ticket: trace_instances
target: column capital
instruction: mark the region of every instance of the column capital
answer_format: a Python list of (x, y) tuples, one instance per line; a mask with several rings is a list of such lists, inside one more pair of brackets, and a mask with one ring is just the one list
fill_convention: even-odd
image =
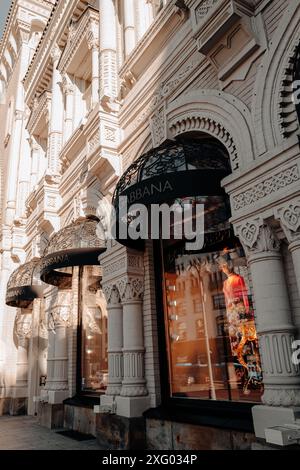
[(105, 296), (108, 307), (108, 308), (116, 306), (119, 306), (120, 302), (120, 295), (118, 290), (115, 284), (111, 283), (110, 283), (103, 286), (103, 292)]
[(28, 341), (32, 334), (32, 316), (30, 315), (22, 314), (18, 309), (18, 311), (15, 318), (14, 328), (13, 333), (14, 331), (14, 335), (17, 340), (18, 346), (25, 348), (27, 347)]
[(90, 29), (87, 34), (87, 38), (88, 48), (91, 49), (99, 49), (99, 38), (95, 31), (95, 30), (91, 25)]
[(62, 76), (62, 87), (63, 93), (67, 95), (69, 94), (73, 94), (74, 92), (74, 86), (72, 82), (67, 73), (63, 73)]
[(129, 277), (125, 277), (120, 279), (115, 283), (119, 292), (122, 303), (129, 303), (142, 302), (143, 296), (144, 286), (144, 282), (142, 277)]
[(291, 243), (298, 241), (300, 242), (300, 199), (296, 199), (292, 201), (289, 201), (280, 207), (275, 209), (275, 217), (280, 220), (280, 224), (286, 236), (287, 240)]
[(58, 328), (63, 327), (67, 327), (71, 326), (71, 308), (69, 307), (58, 307), (60, 308), (54, 310), (49, 313), (48, 318), (48, 329), (54, 331)]
[(56, 44), (55, 43), (51, 49), (50, 54), (53, 63), (57, 62), (60, 59), (61, 55), (61, 51), (58, 45)]
[(245, 250), (248, 255), (271, 254), (279, 253), (280, 247), (280, 242), (277, 237), (272, 228), (260, 218), (253, 218), (255, 219), (250, 219), (244, 222), (240, 225), (235, 228), (235, 232), (242, 244)]

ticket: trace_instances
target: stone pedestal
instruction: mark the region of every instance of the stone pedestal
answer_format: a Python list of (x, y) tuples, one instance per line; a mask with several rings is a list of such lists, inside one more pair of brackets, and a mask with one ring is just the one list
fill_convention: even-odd
[(142, 417), (130, 419), (122, 416), (115, 415), (104, 413), (96, 414), (96, 435), (99, 445), (103, 448), (107, 448), (115, 450), (140, 450), (146, 448), (145, 436), (145, 421)]
[(64, 417), (64, 408), (62, 403), (58, 404), (40, 403), (39, 410), (39, 424), (50, 429), (57, 429), (63, 427)]

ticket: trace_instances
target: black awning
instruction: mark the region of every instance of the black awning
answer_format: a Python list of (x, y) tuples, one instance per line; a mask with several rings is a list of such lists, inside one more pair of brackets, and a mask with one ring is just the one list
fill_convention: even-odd
[(143, 246), (142, 240), (136, 240), (122, 239), (118, 236), (120, 232), (119, 210), (121, 206), (121, 196), (126, 197), (126, 205), (129, 214), (131, 205), (138, 203), (146, 205), (162, 203), (188, 197), (226, 195), (219, 182), (230, 173), (230, 163), (227, 151), (217, 140), (205, 139), (190, 140), (183, 142), (168, 141), (161, 146), (153, 149), (139, 157), (123, 174), (116, 187), (113, 199), (113, 205), (116, 212), (116, 238), (121, 244), (138, 248)]
[(21, 308), (27, 308), (34, 299), (42, 296), (43, 289), (42, 284), (39, 278), (40, 268), (40, 259), (35, 259), (18, 267), (11, 275), (8, 281), (6, 295), (6, 304), (9, 306)]
[(54, 286), (67, 287), (71, 287), (72, 279), (72, 272), (67, 269), (74, 266), (93, 265), (98, 265), (98, 257), (106, 248), (105, 241), (98, 238), (96, 231), (98, 220), (90, 219), (85, 219), (74, 222), (60, 230), (51, 237), (43, 258), (41, 262), (41, 279), (45, 282)]

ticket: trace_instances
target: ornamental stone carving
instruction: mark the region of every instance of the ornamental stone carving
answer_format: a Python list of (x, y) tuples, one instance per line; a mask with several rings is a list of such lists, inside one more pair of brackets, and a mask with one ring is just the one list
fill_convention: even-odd
[(119, 292), (117, 288), (114, 284), (108, 284), (103, 286), (103, 292), (105, 296), (108, 307), (109, 309), (109, 306), (118, 305), (120, 302), (120, 296)]
[(195, 12), (196, 20), (197, 22), (202, 21), (202, 20), (208, 13), (217, 2), (219, 0), (205, 0), (202, 2), (196, 7)]
[(294, 71), (297, 60), (299, 63), (299, 39), (297, 36), (297, 40), (287, 57), (281, 82), (279, 91), (280, 93), (280, 97), (278, 109), (278, 121), (280, 124), (280, 130), (283, 137), (287, 138), (299, 131), (299, 125), (296, 107), (294, 102), (293, 95), (295, 91), (293, 87), (294, 79)]
[(63, 73), (62, 76), (62, 87), (64, 94), (68, 95), (69, 94), (73, 94), (74, 92), (74, 85), (70, 79), (67, 73)]
[(291, 185), (296, 182), (299, 182), (300, 178), (298, 166), (294, 164), (291, 166), (280, 171), (269, 177), (257, 182), (255, 185), (251, 186), (246, 190), (233, 196), (232, 198), (233, 204), (233, 209), (237, 211), (249, 206), (262, 199)]
[(275, 217), (279, 219), (282, 227), (289, 242), (294, 242), (292, 241), (300, 240), (300, 200), (295, 200), (291, 202), (290, 201), (281, 207), (275, 209)]
[(152, 139), (153, 147), (157, 147), (167, 138), (166, 125), (166, 115), (165, 106), (161, 106), (157, 111), (151, 118), (150, 120)]
[(208, 117), (204, 117), (197, 113), (189, 113), (179, 119), (174, 120), (169, 123), (169, 128), (172, 138), (174, 138), (182, 133), (196, 130), (208, 133), (214, 136), (224, 144), (227, 149), (229, 153), (232, 169), (233, 170), (237, 170), (240, 165), (239, 157), (237, 149), (233, 139), (230, 134), (225, 128), (222, 124), (218, 123), (212, 119)]
[(289, 390), (289, 389), (278, 388), (274, 387), (275, 388), (270, 388), (266, 389), (262, 397), (262, 401), (265, 405), (274, 406), (300, 406), (300, 390), (294, 389)]
[(59, 47), (55, 44), (52, 48), (50, 53), (53, 63), (55, 63), (59, 60), (61, 55), (61, 51)]
[(28, 344), (27, 340), (31, 337), (32, 333), (32, 315), (29, 314), (27, 315), (23, 313), (18, 309), (15, 319), (14, 326), (14, 335), (17, 340), (17, 345), (26, 348)]
[(144, 283), (142, 278), (138, 277), (133, 278), (129, 277), (125, 277), (116, 281), (116, 285), (118, 289), (122, 303), (134, 301), (141, 301), (143, 297)]
[(280, 248), (280, 243), (271, 227), (269, 225), (265, 224), (263, 220), (259, 218), (250, 220), (235, 228), (235, 232), (239, 238), (245, 249), (248, 255), (253, 254), (268, 252), (278, 252)]
[(48, 317), (48, 329), (52, 331), (54, 331), (58, 328), (63, 327), (67, 327), (71, 326), (71, 307), (69, 306), (57, 306), (53, 308), (53, 310), (49, 312)]

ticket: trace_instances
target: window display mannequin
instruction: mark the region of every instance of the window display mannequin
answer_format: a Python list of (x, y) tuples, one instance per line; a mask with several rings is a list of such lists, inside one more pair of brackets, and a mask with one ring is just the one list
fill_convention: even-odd
[[(221, 270), (227, 277), (223, 284), (223, 291), (225, 298), (226, 311), (231, 352), (238, 362), (236, 369), (237, 375), (242, 379), (243, 385), (243, 392), (246, 394), (250, 393), (248, 389), (251, 385), (258, 385), (261, 380), (261, 371), (257, 335), (254, 320), (253, 312), (250, 308), (248, 294), (248, 290), (244, 278), (239, 274), (235, 273), (232, 262), (221, 256), (219, 259), (219, 265)], [(243, 367), (243, 371), (238, 370), (238, 363)]]

